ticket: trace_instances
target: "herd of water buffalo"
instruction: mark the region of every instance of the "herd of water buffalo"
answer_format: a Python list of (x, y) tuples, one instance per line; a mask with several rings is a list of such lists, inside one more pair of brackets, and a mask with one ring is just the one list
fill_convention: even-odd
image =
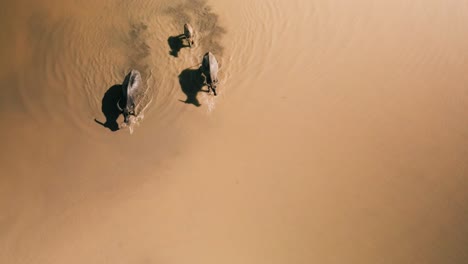
[[(135, 116), (135, 97), (141, 86), (141, 75), (139, 71), (135, 70), (132, 70), (126, 77), (122, 85), (122, 94), (121, 98), (117, 103), (118, 108), (124, 116), (124, 122), (128, 124), (130, 115)], [(203, 55), (201, 66), (199, 68), (200, 75), (204, 77), (204, 83), (208, 88), (208, 92), (217, 95), (216, 90), (216, 85), (218, 82), (218, 63), (215, 57), (211, 52), (208, 52)], [(194, 45), (195, 36), (195, 32), (193, 28), (190, 24), (185, 24), (183, 37), (187, 40), (189, 46)]]

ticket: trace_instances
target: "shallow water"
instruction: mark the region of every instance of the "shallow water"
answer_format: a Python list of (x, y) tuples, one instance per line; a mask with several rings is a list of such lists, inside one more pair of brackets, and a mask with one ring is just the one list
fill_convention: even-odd
[[(3, 146), (0, 156), (0, 263), (391, 263), (463, 263), (467, 262), (468, 141), (467, 109), (468, 103), (468, 22), (466, 1), (301, 1), (227, 1), (182, 0), (96, 1), (19, 0), (5, 2), (0, 15), (0, 75), (3, 85), (0, 100)], [(120, 85), (130, 69), (140, 70), (145, 85), (136, 116), (127, 127), (114, 108)], [(218, 97), (209, 96), (197, 69), (204, 53), (210, 49), (220, 62)], [(189, 49), (179, 37), (187, 21), (197, 30), (195, 47)]]

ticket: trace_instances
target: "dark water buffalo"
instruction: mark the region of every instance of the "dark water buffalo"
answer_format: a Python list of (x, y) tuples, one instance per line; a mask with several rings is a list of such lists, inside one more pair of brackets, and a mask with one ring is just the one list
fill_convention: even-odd
[(215, 96), (217, 95), (216, 90), (216, 86), (218, 82), (218, 63), (215, 57), (211, 52), (207, 52), (203, 57), (201, 68), (202, 73), (205, 77), (209, 92), (213, 91), (213, 92)]
[(118, 101), (117, 106), (122, 113), (124, 117), (125, 123), (129, 123), (129, 116), (131, 115), (135, 116), (135, 99), (137, 92), (140, 88), (142, 84), (142, 81), (140, 72), (136, 70), (131, 70), (131, 72), (126, 76), (124, 81), (122, 85), (122, 98)]
[(194, 31), (191, 25), (187, 23), (185, 24), (184, 25), (184, 35), (185, 37), (188, 41), (190, 47), (192, 47), (193, 44), (194, 46)]

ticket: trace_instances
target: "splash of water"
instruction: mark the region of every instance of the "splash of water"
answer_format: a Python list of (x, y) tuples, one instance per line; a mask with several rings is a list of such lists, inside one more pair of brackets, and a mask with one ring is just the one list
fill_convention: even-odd
[(202, 100), (202, 104), (207, 106), (207, 112), (210, 113), (215, 109), (215, 97), (213, 95), (209, 94), (203, 94), (201, 100)]
[(143, 114), (139, 114), (138, 116), (130, 116), (128, 117), (128, 121), (127, 123), (123, 122), (122, 121), (121, 126), (120, 124), (121, 129), (126, 128), (128, 128), (131, 135), (132, 133), (133, 135), (134, 129), (135, 127), (140, 125), (140, 122), (143, 120), (144, 116)]
[[(128, 121), (127, 123), (123, 122), (119, 125), (120, 129), (123, 129), (128, 128), (131, 135), (132, 133), (133, 135), (134, 129), (135, 127), (139, 126), (144, 118), (144, 113), (147, 108), (148, 108), (152, 101), (152, 98), (150, 98), (150, 99), (139, 112), (138, 109), (137, 112), (138, 114), (135, 116), (132, 115), (128, 117)], [(137, 109), (139, 108), (140, 105), (137, 105)]]

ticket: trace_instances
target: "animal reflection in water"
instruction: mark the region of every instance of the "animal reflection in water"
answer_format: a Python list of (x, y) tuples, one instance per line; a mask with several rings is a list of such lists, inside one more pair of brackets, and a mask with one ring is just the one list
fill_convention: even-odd
[(140, 74), (137, 70), (133, 70), (125, 76), (124, 82), (120, 85), (114, 85), (107, 90), (102, 100), (102, 111), (107, 121), (103, 123), (95, 119), (96, 122), (108, 128), (113, 131), (117, 131), (119, 127), (117, 120), (122, 113), (124, 117), (124, 126), (129, 126), (133, 118), (137, 116), (136, 111), (136, 104), (141, 92), (142, 79)]

